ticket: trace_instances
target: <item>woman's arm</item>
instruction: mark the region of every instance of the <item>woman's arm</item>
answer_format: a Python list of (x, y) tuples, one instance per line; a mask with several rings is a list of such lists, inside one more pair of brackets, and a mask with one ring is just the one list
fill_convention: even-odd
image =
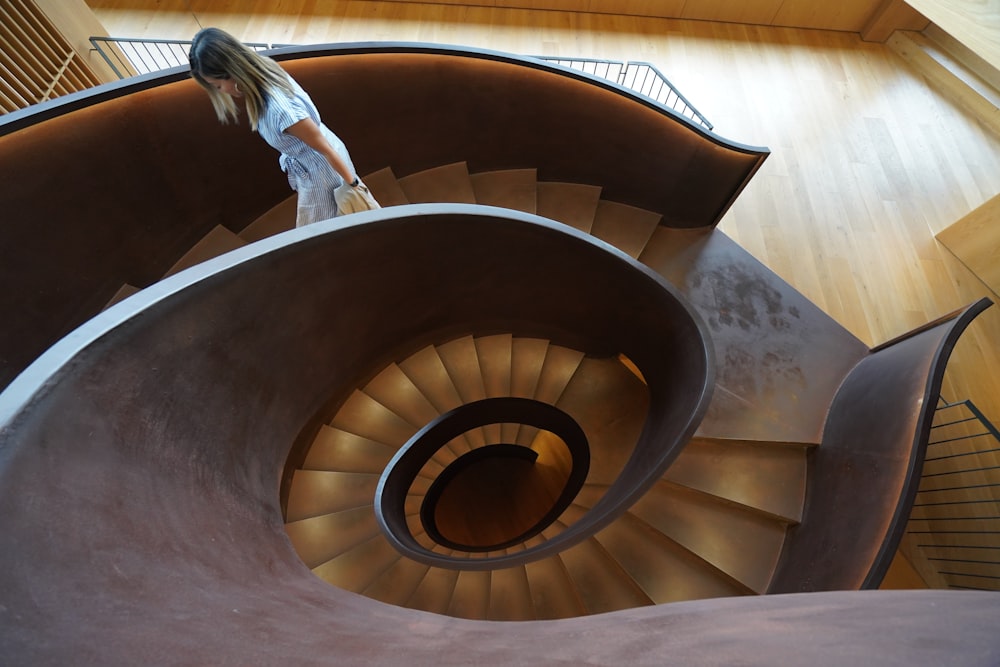
[(297, 122), (285, 129), (285, 132), (299, 139), (325, 157), (332, 167), (339, 173), (346, 183), (354, 185), (357, 176), (323, 136), (319, 126), (311, 119), (307, 118)]

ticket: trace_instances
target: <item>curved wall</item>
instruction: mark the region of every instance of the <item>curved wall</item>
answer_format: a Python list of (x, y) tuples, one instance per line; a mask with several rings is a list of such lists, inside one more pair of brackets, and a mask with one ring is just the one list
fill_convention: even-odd
[[(1000, 599), (984, 593), (834, 594), (705, 600), (553, 622), (515, 623), (468, 621), (392, 607), (331, 587), (313, 575), (294, 553), (283, 530), (276, 483), (291, 437), (330, 392), (358, 381), (371, 360), (400, 353), (398, 342), (439, 335), (461, 323), (486, 330), (497, 316), (520, 332), (567, 337), (590, 351), (616, 347), (634, 359), (663, 403), (678, 409), (693, 397), (672, 382), (699, 353), (671, 332), (683, 306), (667, 286), (632, 260), (579, 233), (532, 216), (464, 206), (428, 206), (359, 214), (348, 224), (328, 221), (260, 242), (174, 276), (113, 307), (52, 348), (0, 396), (0, 534), (9, 548), (0, 550), (0, 652), (14, 664), (358, 664), (579, 663), (792, 664), (838, 665), (890, 654), (898, 664), (983, 664), (1000, 653), (992, 624)], [(626, 314), (637, 323), (623, 332), (609, 323)], [(513, 250), (526, 254), (524, 265), (505, 260)], [(439, 289), (443, 275), (469, 277)], [(565, 298), (569, 292), (588, 295), (587, 301)], [(675, 343), (665, 356), (662, 341)]]
[[(11, 324), (0, 333), (0, 387), (6, 384), (47, 347), (101, 309), (124, 283), (144, 288), (162, 276), (183, 253), (217, 224), (236, 232), (290, 194), (273, 151), (243, 126), (219, 126), (205, 94), (182, 70), (100, 87), (0, 118), (0, 209), (4, 216), (0, 246), (17, 249), (0, 268), (0, 280), (6, 286), (0, 304)], [(328, 123), (344, 137), (362, 174), (391, 166), (399, 178), (426, 167), (466, 160), (473, 170), (509, 167), (537, 168), (541, 180), (567, 180), (604, 186), (606, 198), (662, 212), (668, 225), (699, 226), (714, 225), (766, 156), (766, 151), (730, 143), (613, 85), (534, 60), (488, 52), (419, 45), (363, 44), (295, 50), (280, 56), (286, 66), (314, 96)]]
[[(224, 614), (247, 634), (245, 647), (225, 659), (246, 658), (269, 643), (308, 645), (320, 628), (345, 614), (408, 617), (325, 585), (299, 560), (285, 535), (278, 500), (278, 479), (294, 437), (324, 404), (392, 357), (418, 349), (420, 341), (502, 325), (506, 331), (572, 341), (583, 350), (625, 353), (640, 367), (660, 408), (649, 418), (636, 450), (653, 441), (660, 457), (675, 455), (694, 430), (710, 393), (698, 379), (711, 369), (697, 321), (665, 283), (631, 259), (575, 231), (527, 214), (481, 214), (481, 207), (437, 205), (391, 209), (353, 216), (349, 223), (323, 222), (259, 243), (183, 272), (113, 307), (49, 350), (0, 397), (0, 533), (13, 548), (0, 550), (3, 640), (19, 656), (31, 656), (44, 637), (60, 637), (53, 654), (61, 656), (118, 626), (160, 627), (150, 645), (165, 647), (191, 641), (179, 631), (207, 610)], [(650, 472), (649, 456), (630, 463), (622, 477)], [(272, 621), (281, 637), (253, 634)], [(635, 326), (616, 326), (625, 317)]]

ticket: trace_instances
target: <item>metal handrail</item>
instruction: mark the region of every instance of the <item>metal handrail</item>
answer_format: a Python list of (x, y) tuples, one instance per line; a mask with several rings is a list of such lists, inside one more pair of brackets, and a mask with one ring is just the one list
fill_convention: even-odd
[[(150, 39), (132, 39), (97, 36), (91, 36), (90, 42), (116, 75), (122, 79), (158, 71), (188, 64), (191, 40)], [(290, 45), (248, 42), (244, 45), (256, 51), (265, 51)]]
[(561, 58), (550, 56), (534, 56), (535, 58), (563, 66), (609, 80), (640, 94), (701, 124), (707, 129), (711, 130), (715, 127), (708, 120), (655, 66), (647, 62), (620, 61), (582, 58)]
[[(696, 109), (656, 67), (649, 63), (582, 58), (562, 58), (550, 56), (533, 56), (534, 58), (582, 72), (613, 82), (648, 98), (700, 124), (711, 131), (714, 127), (701, 112)], [(119, 78), (126, 78), (188, 64), (191, 40), (139, 39), (93, 36), (89, 41)], [(256, 51), (265, 51), (293, 46), (289, 44), (259, 43), (244, 43)]]
[[(996, 455), (1000, 450), (1000, 432), (971, 400), (949, 402), (940, 397), (936, 411), (919, 489), (907, 533), (916, 537), (915, 545), (950, 588), (1000, 591), (1000, 466), (996, 465)], [(956, 508), (939, 516), (931, 515), (946, 508)]]

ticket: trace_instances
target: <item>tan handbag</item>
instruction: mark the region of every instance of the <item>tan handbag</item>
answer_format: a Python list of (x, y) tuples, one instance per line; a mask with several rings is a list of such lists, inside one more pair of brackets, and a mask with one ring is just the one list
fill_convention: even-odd
[(334, 194), (338, 210), (337, 217), (363, 211), (381, 209), (380, 205), (375, 199), (366, 185), (360, 181), (356, 187), (346, 183), (335, 189)]

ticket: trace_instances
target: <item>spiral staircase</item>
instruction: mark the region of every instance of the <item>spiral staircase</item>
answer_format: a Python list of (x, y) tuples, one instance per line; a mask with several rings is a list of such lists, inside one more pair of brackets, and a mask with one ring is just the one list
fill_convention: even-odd
[[(807, 444), (696, 437), (647, 496), (608, 528), (569, 550), (529, 564), (481, 571), (434, 567), (403, 557), (382, 534), (373, 506), (379, 479), (394, 455), (420, 428), (461, 405), (488, 398), (515, 396), (554, 405), (573, 417), (588, 434), (590, 469), (582, 491), (550, 526), (494, 555), (514, 554), (559, 532), (587, 512), (623, 468), (642, 427), (648, 402), (644, 383), (627, 359), (598, 359), (545, 340), (498, 334), (461, 337), (425, 348), (379, 371), (371, 381), (356, 390), (318, 434), (287, 488), (286, 526), (296, 551), (318, 576), (336, 586), (392, 604), (475, 619), (524, 620), (567, 617), (690, 599), (764, 593), (778, 561), (786, 528), (800, 519), (805, 496)], [(471, 175), (463, 162), (422, 171), (400, 181), (386, 168), (363, 179), (386, 206), (443, 202), (480, 204), (541, 214), (590, 234), (638, 258), (655, 233), (660, 217), (652, 212), (600, 199), (600, 188), (569, 183), (539, 183), (533, 170), (504, 170)], [(572, 456), (549, 432), (517, 424), (495, 424), (474, 429), (436, 452), (424, 466), (419, 485), (407, 495), (412, 532), (421, 534), (426, 549), (444, 550), (422, 526), (419, 511), (435, 478), (467, 453), (498, 444), (515, 444), (539, 453), (535, 466), (557, 468)], [(563, 470), (554, 484), (522, 482), (515, 470), (483, 464), (452, 502), (452, 512), (467, 515), (449, 520), (502, 527), (520, 497), (533, 500), (521, 512), (541, 517), (556, 498), (569, 469)], [(243, 236), (253, 238), (294, 227), (294, 196), (248, 227)], [(451, 542), (447, 554), (473, 560), (491, 551)], [(494, 498), (479, 497), (474, 491), (499, 478)], [(513, 537), (522, 532), (516, 525), (507, 530)], [(502, 530), (495, 543), (508, 542)], [(536, 500), (528, 490), (538, 485)]]
[[(899, 657), (929, 665), (959, 643), (990, 644), (977, 617), (992, 603), (978, 596), (851, 599), (829, 591), (875, 588), (891, 559), (909, 508), (933, 410), (922, 406), (937, 391), (950, 348), (984, 302), (870, 350), (713, 227), (767, 153), (731, 144), (609, 86), (503, 55), (365, 45), (289, 56), (288, 66), (320, 99), (346, 80), (370, 81), (373, 66), (386, 73), (368, 92), (374, 104), (354, 112), (384, 134), (346, 139), (358, 156), (376, 156), (362, 173), (384, 209), (293, 230), (294, 204), (243, 164), (256, 148), (232, 133), (233, 154), (214, 158), (260, 186), (205, 214), (205, 199), (190, 193), (193, 220), (157, 258), (157, 279), (144, 289), (121, 279), (106, 310), (46, 352), (0, 396), (3, 532), (16, 548), (4, 549), (6, 652), (32, 662), (127, 663), (136, 659), (224, 664), (407, 662), (417, 664), (662, 661), (775, 663), (794, 655), (816, 664), (838, 664), (844, 642), (859, 641), (873, 652), (899, 635), (866, 636), (867, 624), (891, 612), (906, 637), (925, 632), (931, 621), (918, 602), (949, 610), (949, 636), (930, 652), (899, 651)], [(462, 119), (474, 112), (520, 115), (520, 107), (485, 102), (547, 91), (522, 120), (539, 134), (468, 141)], [(197, 91), (178, 74), (98, 97), (120, 118), (137, 98), (174, 99), (178, 123), (200, 124), (187, 108)], [(614, 156), (636, 154), (657, 168), (595, 178), (597, 145)], [(391, 127), (389, 102), (410, 79), (401, 130)], [(220, 164), (205, 164), (181, 179), (192, 190), (209, 174), (229, 177)], [(596, 118), (619, 117), (595, 137), (569, 142)], [(809, 641), (775, 640), (774, 615)], [(258, 207), (249, 224), (225, 220), (249, 203)], [(419, 126), (428, 135), (418, 149), (398, 141)], [(433, 121), (447, 98), (467, 105)], [(46, 130), (77, 110), (73, 99)], [(560, 620), (558, 624), (488, 622)]]

